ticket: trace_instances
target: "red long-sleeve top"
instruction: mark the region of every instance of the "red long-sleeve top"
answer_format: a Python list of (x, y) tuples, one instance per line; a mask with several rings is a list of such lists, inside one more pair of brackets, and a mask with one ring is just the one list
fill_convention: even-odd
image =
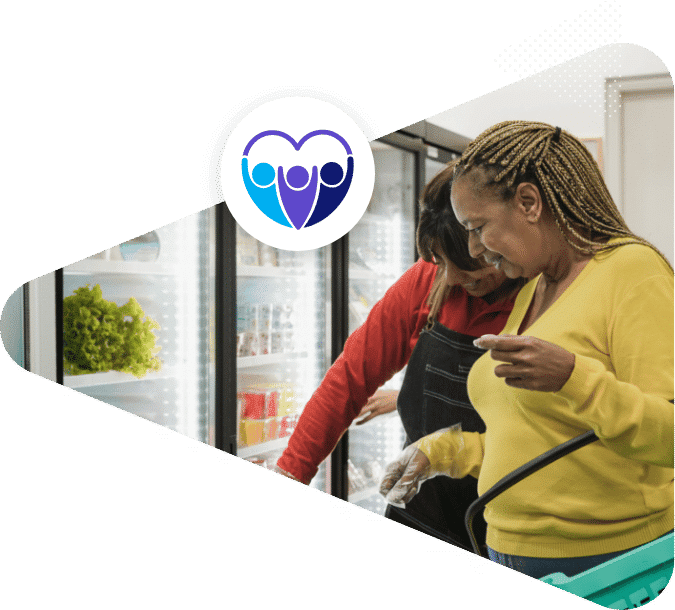
[[(316, 473), (319, 465), (332, 451), (344, 432), (358, 415), (371, 395), (407, 364), (421, 332), (427, 322), (429, 311), (427, 302), (437, 268), (434, 264), (420, 260), (389, 288), (382, 299), (375, 304), (364, 323), (348, 337), (342, 353), (328, 371), (324, 379), (307, 403), (285, 450), (277, 463), (278, 467), (305, 483), (309, 483)], [(455, 286), (444, 302), (437, 317), (438, 322), (457, 332), (476, 337), (486, 334), (498, 334), (505, 325), (513, 305), (513, 298), (490, 304), (480, 298), (470, 296), (461, 286)]]

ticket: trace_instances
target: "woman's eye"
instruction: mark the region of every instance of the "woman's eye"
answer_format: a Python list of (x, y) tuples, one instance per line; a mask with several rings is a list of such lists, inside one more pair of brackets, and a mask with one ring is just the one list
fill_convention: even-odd
[(477, 236), (479, 236), (481, 232), (483, 227), (481, 226), (471, 229), (470, 228), (470, 232)]

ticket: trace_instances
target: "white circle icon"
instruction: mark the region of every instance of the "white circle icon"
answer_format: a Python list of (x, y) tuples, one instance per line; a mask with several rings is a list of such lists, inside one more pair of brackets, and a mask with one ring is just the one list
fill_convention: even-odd
[(374, 183), (374, 161), (368, 140), (358, 126), (345, 112), (326, 102), (306, 97), (286, 97), (262, 104), (247, 115), (229, 135), (220, 160), (220, 184), (225, 202), (236, 221), (246, 232), (265, 244), (285, 250), (300, 251), (323, 247), (342, 237), (360, 220), (371, 199)]

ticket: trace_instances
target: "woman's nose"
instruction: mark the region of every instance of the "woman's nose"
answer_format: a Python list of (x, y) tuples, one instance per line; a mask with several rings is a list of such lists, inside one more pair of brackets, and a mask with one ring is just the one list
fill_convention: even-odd
[(474, 233), (470, 231), (468, 241), (468, 246), (469, 254), (474, 258), (479, 258), (482, 253), (485, 249), (478, 238)]

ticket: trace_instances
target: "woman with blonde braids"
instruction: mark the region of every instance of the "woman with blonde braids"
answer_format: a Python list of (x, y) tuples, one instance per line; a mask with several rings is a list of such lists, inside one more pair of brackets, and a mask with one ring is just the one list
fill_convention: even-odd
[(600, 439), (521, 481), (488, 504), (484, 515), (488, 524), (487, 543), (491, 559), (537, 578), (557, 571), (572, 576), (673, 530), (673, 270), (659, 251), (627, 228), (608, 191), (596, 164), (581, 142), (561, 129), (542, 123), (510, 121), (489, 128), (468, 147), (455, 169), (451, 199), (456, 216), (469, 232), (469, 254), (495, 266), (509, 277), (528, 278), (500, 335), (481, 336), (474, 344), (490, 351), (477, 360), (468, 377), (469, 399), (486, 423), (486, 434), (448, 430), (419, 439), (388, 469), (381, 491), (392, 502), (410, 501), (422, 480), (441, 474), (454, 477), (477, 476), (479, 493), (484, 493), (501, 478), (549, 449), (592, 429)]

